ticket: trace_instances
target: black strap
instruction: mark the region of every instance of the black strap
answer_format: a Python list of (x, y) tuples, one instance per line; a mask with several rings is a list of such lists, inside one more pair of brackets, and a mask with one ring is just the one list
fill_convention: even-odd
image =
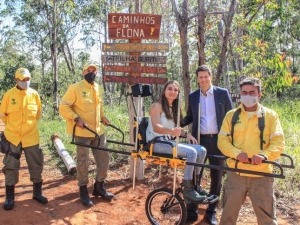
[(232, 145), (234, 145), (233, 141), (234, 127), (237, 122), (239, 118), (239, 116), (241, 112), (241, 108), (238, 108), (234, 113), (232, 118), (231, 125), (231, 131)]
[(171, 146), (172, 148), (176, 146), (176, 142), (175, 141), (171, 139), (167, 139), (163, 136), (158, 136), (149, 141), (144, 145), (143, 146), (143, 150), (145, 151), (149, 151), (151, 144), (160, 143), (167, 144)]
[(174, 140), (170, 139), (168, 139), (164, 136), (158, 136), (154, 138), (153, 138), (150, 142), (154, 144), (157, 143), (161, 143), (170, 145), (172, 148), (176, 146), (176, 142)]
[(258, 118), (258, 125), (260, 132), (260, 150), (263, 150), (263, 145), (265, 142), (263, 139), (263, 135), (265, 124), (265, 115), (264, 115), (265, 113), (263, 107), (261, 109), (261, 113), (262, 113), (261, 117)]
[(5, 155), (9, 155), (13, 157), (18, 160), (20, 159), (21, 155), (22, 154), (15, 153), (11, 151), (11, 146), (10, 148), (11, 143), (7, 140), (4, 134), (4, 132), (0, 133), (0, 149), (1, 153), (4, 153)]
[(21, 154), (15, 153), (14, 153), (11, 151), (10, 151), (7, 153), (16, 159), (19, 160), (21, 156)]
[[(262, 116), (258, 118), (258, 125), (260, 132), (260, 150), (263, 150), (263, 144), (266, 142), (263, 139), (263, 133), (265, 125), (265, 112), (263, 106), (261, 109)], [(237, 122), (239, 118), (239, 116), (241, 112), (241, 108), (238, 108), (234, 113), (232, 118), (231, 125), (231, 131), (232, 145), (234, 145), (233, 137), (234, 133), (234, 129), (235, 125)]]

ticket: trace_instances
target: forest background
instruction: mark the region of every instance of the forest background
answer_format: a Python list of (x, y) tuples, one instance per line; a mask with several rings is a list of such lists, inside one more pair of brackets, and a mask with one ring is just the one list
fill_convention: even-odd
[[(197, 88), (194, 72), (198, 66), (205, 63), (212, 67), (214, 84), (228, 88), (231, 93), (238, 93), (238, 82), (246, 76), (260, 77), (264, 82), (264, 92), (263, 103), (278, 112), (285, 132), (287, 147), (286, 152), (294, 158), (296, 166), (295, 170), (287, 170), (286, 180), (277, 180), (277, 195), (287, 199), (287, 205), (299, 200), (300, 179), (299, 174), (300, 131), (298, 126), (300, 115), (300, 87), (299, 83), (300, 67), (300, 6), (298, 0), (192, 0), (134, 0), (88, 0), (0, 0), (0, 98), (3, 93), (14, 85), (14, 72), (20, 67), (27, 67), (32, 75), (32, 82), (37, 84), (42, 99), (44, 110), (43, 118), (40, 125), (42, 146), (47, 149), (51, 149), (52, 143), (50, 139), (53, 132), (57, 132), (73, 155), (75, 147), (68, 144), (71, 140), (65, 133), (65, 126), (57, 112), (60, 100), (69, 85), (82, 79), (82, 67), (87, 62), (97, 63), (100, 69), (98, 80), (103, 86), (105, 106), (109, 112), (108, 117), (112, 123), (128, 133), (130, 126), (128, 122), (127, 95), (128, 85), (120, 83), (103, 83), (101, 78), (103, 74), (101, 65), (102, 43), (117, 43), (126, 41), (108, 39), (107, 16), (110, 12), (158, 14), (162, 16), (161, 32), (159, 41), (144, 40), (143, 43), (169, 43), (169, 52), (164, 54), (167, 58), (167, 79), (175, 79), (182, 83), (184, 102), (187, 102), (188, 93)], [(145, 109), (160, 95), (161, 85), (153, 84), (154, 95), (144, 99)], [(108, 137), (117, 138), (114, 132), (108, 129)], [(113, 154), (114, 162), (124, 159)]]

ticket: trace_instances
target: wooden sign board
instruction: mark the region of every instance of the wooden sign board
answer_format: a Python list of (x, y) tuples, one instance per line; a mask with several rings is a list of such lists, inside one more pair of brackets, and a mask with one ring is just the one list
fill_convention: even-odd
[(141, 43), (103, 43), (102, 46), (102, 51), (105, 52), (168, 52), (169, 48), (169, 44), (165, 44)]
[(104, 71), (107, 72), (117, 72), (134, 73), (147, 73), (162, 74), (166, 74), (167, 72), (167, 68), (165, 67), (150, 67), (132, 66), (127, 66), (109, 65), (104, 65)]
[(142, 77), (124, 76), (105, 75), (103, 77), (103, 82), (108, 82), (123, 83), (136, 84), (134, 83), (151, 84), (165, 84), (168, 80), (168, 78), (150, 77)]
[(105, 63), (139, 63), (158, 64), (166, 64), (167, 57), (165, 56), (143, 56), (125, 55), (102, 55), (102, 62)]
[(117, 13), (108, 13), (108, 24), (109, 38), (112, 39), (159, 39), (160, 30), (161, 22), (161, 15), (145, 14), (139, 14)]
[(230, 96), (232, 100), (232, 102), (239, 103), (240, 101), (240, 94), (230, 93)]

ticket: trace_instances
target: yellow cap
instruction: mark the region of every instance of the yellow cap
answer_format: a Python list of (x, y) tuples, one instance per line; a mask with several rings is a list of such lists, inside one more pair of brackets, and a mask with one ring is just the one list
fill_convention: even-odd
[(29, 70), (25, 68), (19, 68), (15, 73), (15, 78), (18, 79), (23, 80), (25, 78), (31, 78), (31, 76)]
[(90, 66), (91, 67), (95, 68), (95, 70), (98, 70), (97, 66), (94, 64), (87, 63), (89, 64), (85, 64), (83, 68), (83, 71), (87, 70)]

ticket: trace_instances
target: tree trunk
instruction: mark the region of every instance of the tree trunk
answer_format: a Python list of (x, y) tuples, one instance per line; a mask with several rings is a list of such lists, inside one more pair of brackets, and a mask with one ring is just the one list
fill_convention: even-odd
[[(138, 105), (140, 105), (140, 108), (136, 108), (137, 112), (136, 118), (142, 117), (144, 116), (142, 111), (143, 105), (143, 101), (142, 97), (135, 97), (131, 98), (129, 97), (127, 98), (129, 109), (129, 115), (130, 139), (130, 143), (134, 143), (133, 137), (137, 134), (134, 133), (134, 125), (133, 127), (134, 121), (134, 113), (133, 108)], [(134, 176), (134, 168), (136, 173), (135, 178), (138, 180), (143, 180), (144, 178), (144, 161), (139, 158), (130, 157), (129, 162), (130, 160), (130, 178), (133, 179), (133, 184), (135, 184)], [(140, 10), (140, 0), (135, 0), (135, 13), (141, 13)], [(130, 43), (141, 43), (141, 40), (129, 40)], [(130, 55), (140, 55), (140, 53), (130, 53)], [(134, 164), (136, 159), (136, 165)], [(135, 149), (136, 150), (137, 148), (137, 144)], [(140, 66), (140, 62), (139, 65), (137, 66)], [(131, 87), (128, 88), (131, 89)]]
[(205, 21), (206, 17), (205, 4), (205, 0), (198, 0), (198, 49), (199, 63), (198, 61), (199, 66), (205, 64), (206, 60), (205, 53)]
[(53, 0), (53, 4), (52, 21), (52, 29), (51, 34), (52, 46), (51, 51), (52, 55), (53, 71), (53, 106), (54, 114), (52, 115), (56, 115), (58, 111), (58, 74), (57, 55), (57, 34), (56, 15), (56, 9), (57, 11), (56, 4), (56, 0)]
[(73, 56), (71, 52), (70, 46), (69, 45), (67, 41), (65, 40), (66, 45), (65, 43), (65, 45), (67, 53), (67, 54), (69, 61), (70, 67), (70, 71), (75, 77), (75, 71)]
[(237, 1), (235, 0), (231, 0), (231, 3), (228, 14), (225, 20), (225, 31), (224, 35), (223, 40), (221, 51), (219, 59), (219, 64), (217, 68), (215, 83), (217, 86), (220, 82), (220, 79), (223, 73), (224, 66), (227, 62), (227, 56), (229, 37), (230, 39), (231, 27), (232, 21), (236, 11), (236, 7)]
[[(189, 21), (188, 14), (188, 5), (187, 0), (182, 1), (182, 12), (181, 14), (179, 13), (176, 5), (175, 0), (172, 0), (172, 3), (175, 14), (177, 24), (180, 36), (182, 64), (182, 78), (184, 86), (184, 99), (186, 103), (188, 103), (188, 98), (190, 91), (190, 85), (189, 58), (188, 53), (189, 49), (188, 40), (188, 25)], [(185, 104), (185, 109), (187, 110), (188, 105), (189, 104)]]
[(73, 76), (74, 78), (75, 74), (75, 69), (74, 67), (72, 54), (69, 47), (68, 42), (65, 40), (62, 41), (64, 42), (60, 41), (59, 40), (59, 44), (64, 57), (66, 63), (69, 71)]

